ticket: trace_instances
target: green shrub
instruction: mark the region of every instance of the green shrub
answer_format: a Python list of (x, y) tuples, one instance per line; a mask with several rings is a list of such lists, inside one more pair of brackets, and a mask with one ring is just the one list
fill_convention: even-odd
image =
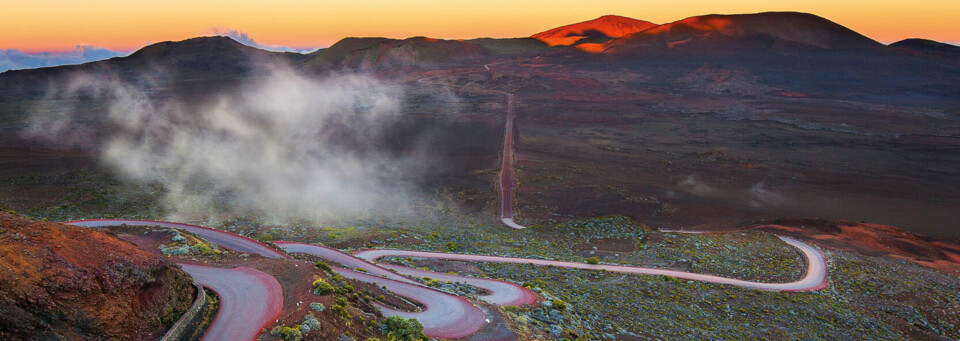
[(323, 280), (318, 278), (313, 283), (314, 290), (314, 294), (322, 296), (328, 295), (334, 292), (335, 288), (331, 285)]
[(317, 261), (315, 264), (316, 267), (321, 270), (329, 272), (333, 270), (332, 269), (329, 265), (324, 262), (320, 261)]
[(200, 254), (206, 256), (216, 254), (217, 252), (205, 243), (197, 243), (192, 246), (193, 249)]
[(300, 326), (289, 327), (285, 326), (276, 326), (271, 331), (271, 335), (277, 336), (285, 340), (292, 341), (298, 341), (302, 339), (303, 335), (300, 329)]
[(594, 257), (587, 258), (586, 261), (587, 264), (592, 264), (594, 265), (599, 264), (600, 259), (596, 256), (592, 256)]
[(557, 299), (556, 299), (552, 301), (552, 305), (553, 309), (561, 310), (565, 310), (567, 306), (567, 303), (564, 301)]
[(425, 340), (429, 339), (423, 334), (423, 326), (419, 321), (413, 318), (409, 319), (405, 319), (399, 316), (392, 316), (383, 320), (381, 327), (382, 332), (386, 333), (388, 341), (414, 341)]
[(308, 313), (305, 317), (303, 322), (301, 326), (301, 330), (305, 333), (314, 330), (319, 330), (321, 327), (319, 320), (311, 313)]
[(450, 251), (454, 251), (458, 250), (460, 246), (454, 242), (452, 241), (451, 241), (447, 243), (446, 246)]
[(346, 284), (341, 287), (340, 290), (341, 293), (350, 293), (354, 291), (354, 287), (352, 285)]
[(165, 245), (160, 245), (159, 248), (162, 254), (170, 256), (174, 256), (185, 255), (190, 254), (193, 249), (187, 246), (172, 247), (168, 247)]
[(346, 306), (338, 304), (334, 304), (331, 306), (331, 310), (338, 314), (343, 320), (348, 321), (353, 318), (349, 312), (346, 308)]
[(313, 311), (320, 312), (324, 311), (326, 307), (322, 303), (314, 302), (315, 303), (310, 303), (310, 307)]

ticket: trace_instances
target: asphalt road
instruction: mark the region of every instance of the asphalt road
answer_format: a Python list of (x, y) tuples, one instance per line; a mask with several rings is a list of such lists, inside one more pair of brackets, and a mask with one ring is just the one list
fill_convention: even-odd
[(93, 219), (89, 220), (80, 220), (63, 222), (63, 224), (91, 227), (100, 227), (126, 225), (131, 226), (157, 226), (184, 230), (196, 234), (205, 239), (222, 247), (232, 251), (256, 254), (269, 258), (282, 259), (286, 259), (290, 257), (282, 252), (253, 239), (228, 232), (195, 225), (167, 222), (143, 220), (115, 219)]
[(663, 275), (683, 279), (730, 285), (747, 288), (774, 291), (806, 291), (823, 289), (827, 286), (826, 277), (826, 262), (821, 252), (807, 244), (788, 237), (778, 237), (785, 242), (799, 249), (804, 255), (808, 265), (806, 274), (803, 278), (797, 281), (785, 283), (767, 283), (748, 281), (711, 275), (700, 274), (671, 270), (619, 265), (596, 264), (598, 265), (573, 262), (522, 258), (444, 253), (419, 251), (379, 249), (356, 251), (354, 255), (372, 262), (380, 258), (389, 256), (426, 258), (447, 260), (480, 262), (509, 263), (559, 267), (590, 270), (603, 270), (622, 273), (650, 275)]
[(283, 305), (282, 287), (274, 277), (255, 269), (244, 267), (229, 269), (187, 264), (180, 264), (184, 271), (190, 274), (197, 283), (216, 292), (220, 300), (220, 306), (213, 320), (203, 335), (203, 340), (255, 340), (262, 329), (266, 328), (273, 323), (282, 311)]
[[(403, 311), (378, 304), (384, 315), (418, 319), (424, 325), (424, 333), (431, 337), (453, 339), (471, 335), (483, 327), (487, 320), (483, 311), (461, 297), (424, 286), (399, 274), (433, 278), (443, 281), (464, 282), (485, 290), (489, 293), (479, 298), (498, 305), (520, 305), (534, 302), (537, 295), (514, 283), (446, 274), (400, 266), (375, 264), (376, 259), (389, 256), (425, 258), (460, 261), (509, 263), (650, 275), (663, 275), (683, 279), (725, 284), (754, 289), (776, 291), (808, 291), (826, 288), (826, 262), (821, 252), (806, 243), (787, 237), (778, 238), (801, 251), (807, 260), (807, 272), (801, 280), (785, 283), (765, 283), (671, 270), (620, 265), (596, 264), (521, 258), (419, 251), (374, 249), (357, 251), (352, 254), (317, 245), (281, 241), (274, 243), (287, 251), (312, 254), (350, 268), (335, 268), (344, 277), (377, 284), (398, 295), (418, 303), (422, 309), (413, 312)], [(274, 277), (257, 270), (243, 267), (228, 269), (186, 264), (179, 264), (201, 285), (217, 292), (221, 299), (221, 307), (204, 336), (204, 340), (253, 340), (261, 330), (273, 322), (282, 310), (283, 300), (281, 287)], [(272, 258), (290, 258), (286, 254), (255, 240), (231, 233), (193, 225), (154, 221), (101, 219), (64, 222), (72, 225), (93, 227), (114, 226), (123, 224), (137, 226), (159, 226), (186, 230), (233, 251), (253, 253)]]
[(427, 277), (444, 281), (466, 283), (485, 290), (488, 294), (477, 296), (488, 302), (499, 305), (516, 305), (531, 304), (536, 300), (536, 295), (528, 289), (514, 283), (489, 279), (468, 277), (435, 272), (388, 264), (376, 264), (339, 250), (317, 245), (292, 242), (278, 241), (276, 244), (288, 252), (295, 253), (306, 253), (336, 262), (354, 270), (362, 269), (368, 274), (393, 280), (418, 285), (422, 284), (399, 274), (421, 277)]
[[(178, 263), (198, 284), (216, 292), (220, 300), (220, 306), (214, 319), (208, 327), (203, 336), (203, 340), (255, 340), (260, 331), (273, 323), (282, 310), (283, 302), (282, 287), (274, 277), (255, 269), (244, 267), (229, 269), (190, 264)], [(159, 226), (186, 230), (230, 250), (257, 254), (271, 258), (290, 258), (287, 255), (255, 240), (231, 233), (194, 225), (154, 221), (114, 219), (98, 219), (62, 222), (69, 225), (91, 227), (100, 227), (125, 225), (136, 226)]]

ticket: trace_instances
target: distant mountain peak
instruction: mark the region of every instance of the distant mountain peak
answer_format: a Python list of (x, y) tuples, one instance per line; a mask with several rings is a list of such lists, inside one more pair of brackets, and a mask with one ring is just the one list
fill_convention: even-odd
[(566, 45), (574, 45), (582, 43), (598, 43), (621, 37), (629, 34), (645, 30), (657, 25), (649, 22), (621, 16), (613, 15), (605, 15), (595, 19), (574, 24), (559, 27), (533, 35), (532, 38), (538, 39), (551, 46)]
[(879, 43), (843, 26), (813, 14), (797, 12), (762, 12), (764, 13), (728, 15), (707, 15), (691, 17), (631, 34), (605, 44), (602, 51), (612, 53), (625, 54), (659, 52), (677, 49), (694, 49), (710, 52), (725, 50), (754, 50), (808, 48), (827, 50), (845, 50), (883, 47)]

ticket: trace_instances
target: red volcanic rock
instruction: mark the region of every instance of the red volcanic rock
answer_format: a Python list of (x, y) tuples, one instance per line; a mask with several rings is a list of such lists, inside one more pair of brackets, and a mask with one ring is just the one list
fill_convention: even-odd
[(819, 245), (875, 256), (890, 256), (909, 260), (925, 266), (960, 275), (960, 245), (957, 241), (917, 235), (893, 226), (875, 224), (850, 222), (841, 220), (807, 219), (779, 219), (772, 222), (763, 223), (750, 227), (773, 232), (777, 234), (794, 236), (815, 241)]
[[(620, 37), (633, 33), (642, 31), (655, 26), (655, 24), (649, 22), (620, 16), (610, 15), (606, 15), (593, 20), (577, 23), (556, 28), (533, 35), (532, 37), (542, 41), (550, 46), (567, 45), (573, 45), (579, 43), (583, 43), (587, 40), (598, 40), (601, 42)], [(597, 43), (597, 41), (589, 41), (592, 43)]]
[(111, 235), (88, 228), (33, 221), (12, 214), (0, 213), (0, 335), (0, 339), (131, 339), (158, 338), (192, 303), (191, 278), (174, 264)]
[(882, 47), (883, 45), (852, 30), (816, 15), (793, 12), (765, 12), (765, 13), (734, 15), (709, 15), (692, 17), (631, 34), (607, 43), (604, 52), (612, 54), (640, 54), (660, 52), (667, 50), (689, 50), (706, 52), (733, 51), (758, 51), (771, 50), (781, 52), (812, 48), (826, 50), (841, 50)]

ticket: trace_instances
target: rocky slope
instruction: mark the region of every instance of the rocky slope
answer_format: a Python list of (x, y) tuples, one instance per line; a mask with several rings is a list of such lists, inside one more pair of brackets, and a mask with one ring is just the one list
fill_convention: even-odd
[(153, 339), (159, 337), (192, 304), (193, 294), (190, 277), (174, 264), (104, 232), (52, 223), (33, 221), (10, 213), (0, 213), (0, 223), (3, 229), (0, 233), (0, 339), (23, 339), (27, 340), (50, 339)]
[(915, 234), (894, 226), (852, 222), (841, 220), (809, 219), (778, 219), (774, 221), (757, 224), (753, 228), (769, 231), (777, 234), (794, 236), (813, 241), (820, 245), (871, 256), (888, 256), (908, 260), (924, 266), (955, 274), (960, 274), (960, 244), (955, 239), (931, 237)]

